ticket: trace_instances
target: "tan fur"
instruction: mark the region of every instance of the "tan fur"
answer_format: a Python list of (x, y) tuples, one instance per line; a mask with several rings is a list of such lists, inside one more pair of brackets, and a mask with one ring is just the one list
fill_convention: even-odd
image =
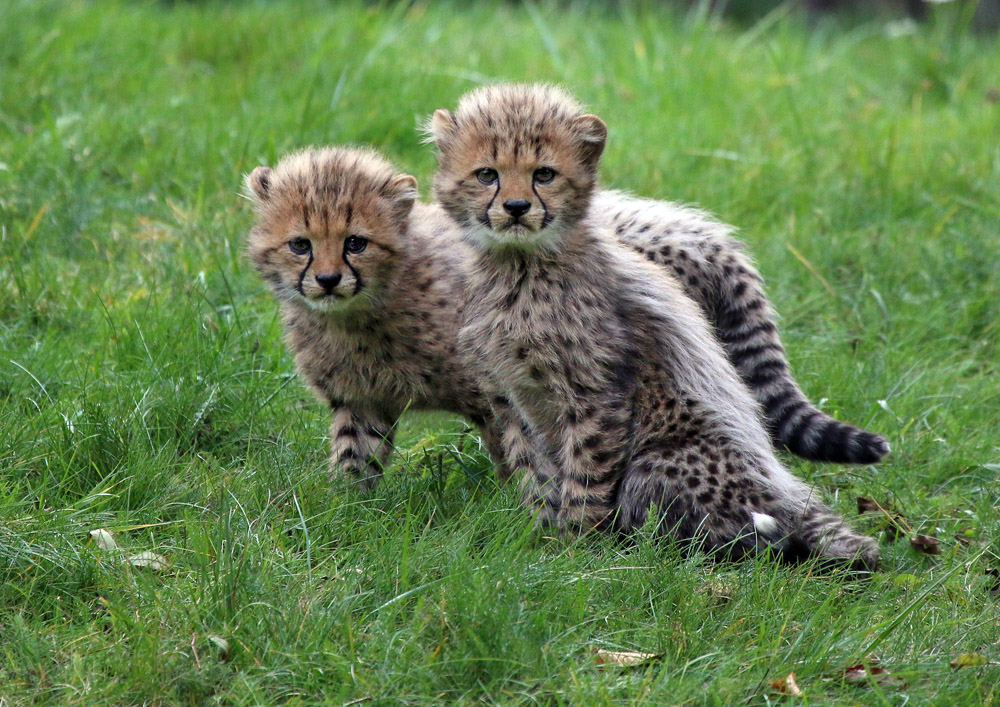
[(469, 281), (469, 303), (459, 349), (485, 365), (485, 375), (519, 412), (538, 459), (526, 486), (526, 501), (540, 506), (543, 520), (563, 526), (636, 528), (656, 506), (663, 524), (673, 535), (737, 553), (771, 544), (793, 554), (802, 550), (832, 558), (855, 559), (869, 569), (879, 562), (874, 542), (854, 534), (816, 498), (813, 490), (787, 472), (774, 456), (756, 404), (712, 334), (704, 315), (673, 278), (623, 245), (587, 216), (606, 131), (598, 118), (585, 114), (570, 96), (552, 86), (504, 85), (479, 89), (462, 100), (454, 116), (439, 110), (430, 127), (440, 154), (435, 194), (478, 253)]
[[(482, 428), (485, 443), (498, 464), (503, 462), (502, 432), (472, 374), (456, 354), (455, 339), (463, 314), (465, 272), (472, 255), (437, 206), (414, 205), (415, 179), (399, 173), (376, 153), (366, 150), (324, 148), (299, 152), (284, 158), (273, 170), (258, 166), (245, 182), (257, 216), (248, 241), (249, 256), (280, 302), (287, 343), (304, 380), (331, 409), (331, 468), (357, 475), (368, 489), (376, 483), (389, 453), (396, 421), (404, 409), (443, 409), (464, 415)], [(367, 246), (360, 254), (349, 254), (344, 247), (349, 236), (369, 238)], [(328, 294), (315, 278), (340, 273), (342, 281)], [(307, 237), (312, 245), (310, 255), (292, 253), (290, 242)]]

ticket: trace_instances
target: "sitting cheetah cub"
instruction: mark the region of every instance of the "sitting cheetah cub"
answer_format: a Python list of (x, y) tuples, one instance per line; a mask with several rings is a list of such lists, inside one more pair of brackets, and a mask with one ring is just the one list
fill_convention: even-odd
[(655, 507), (660, 528), (677, 538), (737, 556), (769, 545), (791, 557), (810, 554), (872, 570), (879, 564), (876, 542), (853, 532), (817, 498), (817, 492), (785, 470), (774, 455), (757, 406), (712, 333), (704, 316), (674, 279), (587, 218), (607, 128), (560, 89), (548, 86), (502, 85), (478, 89), (462, 99), (455, 114), (438, 110), (429, 127), (440, 156), (434, 191), (477, 254), (469, 276), (469, 301), (458, 347), (482, 364), (523, 420), (536, 451), (534, 474), (525, 477), (525, 500), (539, 508), (540, 521), (564, 528), (614, 528), (627, 532), (644, 524)]
[(501, 466), (508, 453), (502, 443), (503, 409), (496, 418), (475, 379), (456, 354), (456, 333), (462, 321), (466, 266), (472, 256), (447, 217), (437, 207), (413, 204), (417, 194), (415, 178), (399, 173), (376, 153), (366, 150), (328, 148), (302, 151), (283, 158), (275, 168), (257, 167), (246, 179), (246, 188), (257, 218), (247, 241), (250, 258), (279, 301), (287, 345), (294, 354), (298, 370), (320, 400), (331, 406), (331, 467), (357, 476), (365, 488), (373, 487), (392, 448), (393, 433), (398, 418), (405, 408), (446, 410), (463, 415), (482, 428), (484, 442), (495, 463)]

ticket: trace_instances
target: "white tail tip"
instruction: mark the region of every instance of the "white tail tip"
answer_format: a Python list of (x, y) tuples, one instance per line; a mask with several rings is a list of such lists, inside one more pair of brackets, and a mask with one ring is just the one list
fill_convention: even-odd
[(772, 536), (778, 527), (778, 521), (773, 517), (766, 514), (756, 512), (752, 512), (752, 519), (755, 530), (758, 535), (768, 536)]

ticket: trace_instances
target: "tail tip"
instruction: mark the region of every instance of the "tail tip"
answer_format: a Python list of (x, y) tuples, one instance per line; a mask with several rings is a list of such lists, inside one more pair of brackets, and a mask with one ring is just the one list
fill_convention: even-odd
[(856, 451), (852, 456), (855, 463), (876, 463), (892, 451), (889, 442), (883, 437), (877, 434), (862, 430), (856, 442)]
[(751, 515), (754, 528), (757, 534), (761, 536), (768, 537), (774, 535), (778, 528), (778, 521), (773, 516), (757, 512), (752, 512)]

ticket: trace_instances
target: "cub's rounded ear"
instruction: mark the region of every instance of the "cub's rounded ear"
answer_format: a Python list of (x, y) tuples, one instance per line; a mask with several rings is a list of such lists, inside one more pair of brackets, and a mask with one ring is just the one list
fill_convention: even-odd
[(425, 142), (434, 143), (440, 150), (457, 132), (457, 124), (451, 112), (445, 109), (438, 109), (425, 124), (424, 131), (426, 135)]
[(573, 125), (580, 140), (583, 157), (588, 163), (595, 164), (603, 152), (607, 138), (607, 126), (597, 115), (587, 114), (578, 117), (573, 121)]
[(397, 215), (402, 218), (408, 215), (419, 195), (418, 183), (415, 177), (406, 174), (402, 174), (393, 178), (389, 183), (387, 188), (394, 205)]
[(256, 203), (261, 203), (267, 201), (270, 196), (270, 186), (271, 168), (264, 166), (257, 166), (245, 179), (245, 185), (250, 199)]

